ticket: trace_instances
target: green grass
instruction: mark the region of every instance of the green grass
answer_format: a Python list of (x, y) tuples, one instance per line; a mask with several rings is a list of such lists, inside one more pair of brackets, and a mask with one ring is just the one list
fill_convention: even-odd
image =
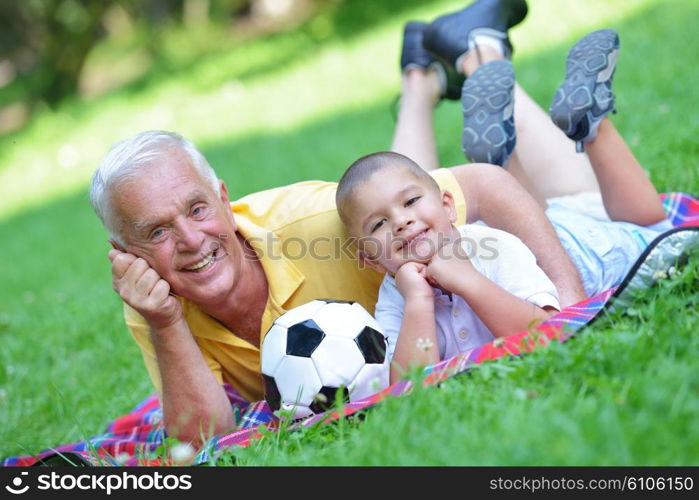
[[(27, 454), (103, 432), (107, 421), (128, 411), (152, 390), (139, 353), (122, 322), (120, 302), (111, 289), (106, 237), (89, 207), (85, 189), (95, 164), (113, 141), (146, 128), (175, 129), (196, 142), (236, 195), (309, 178), (335, 180), (352, 160), (365, 153), (389, 147), (394, 122), (389, 111), (398, 88), (397, 64), (401, 26), (407, 19), (432, 17), (463, 2), (388, 2), (371, 23), (367, 9), (378, 2), (363, 1), (339, 3), (295, 31), (161, 64), (141, 80), (97, 99), (71, 101), (56, 112), (43, 111), (25, 130), (0, 139), (0, 455)], [(365, 420), (289, 434), (236, 453), (237, 464), (698, 464), (697, 396), (696, 267), (670, 289), (649, 292), (639, 299), (636, 316), (604, 319), (571, 341), (516, 360), (498, 362), (441, 385), (394, 400), (366, 414)], [(525, 23), (512, 32), (518, 80), (544, 108), (563, 74), (563, 62), (568, 46), (590, 29), (611, 25), (621, 33), (622, 53), (615, 81), (620, 114), (613, 119), (661, 191), (678, 190), (699, 194), (699, 124), (694, 101), (699, 45), (693, 23), (699, 9), (685, 2), (653, 0), (565, 2), (536, 0)], [(463, 162), (458, 143), (460, 112), (457, 102), (440, 105), (435, 120), (443, 165)]]

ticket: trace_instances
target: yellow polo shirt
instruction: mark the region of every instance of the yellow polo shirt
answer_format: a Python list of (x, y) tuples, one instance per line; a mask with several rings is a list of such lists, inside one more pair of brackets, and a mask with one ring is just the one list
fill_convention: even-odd
[[(355, 247), (348, 243), (348, 237), (336, 211), (335, 200), (336, 183), (309, 181), (251, 194), (231, 203), (239, 231), (256, 250), (268, 280), (269, 297), (263, 314), (260, 332), (261, 340), (274, 320), (289, 309), (319, 298), (357, 301), (373, 314), (382, 275), (370, 269), (362, 269), (355, 257)], [(259, 400), (264, 396), (260, 375), (260, 353), (258, 348), (237, 336), (216, 320), (204, 313), (191, 301), (180, 299), (186, 321), (209, 367), (220, 382), (227, 382), (237, 390), (249, 401)], [(147, 323), (135, 310), (124, 303), (125, 321), (142, 352), (146, 367), (157, 390), (161, 392), (161, 381)], [(466, 206), (461, 189), (450, 170), (442, 169), (431, 173), (442, 189), (447, 189), (454, 195), (458, 217), (457, 225), (464, 224), (466, 217)]]

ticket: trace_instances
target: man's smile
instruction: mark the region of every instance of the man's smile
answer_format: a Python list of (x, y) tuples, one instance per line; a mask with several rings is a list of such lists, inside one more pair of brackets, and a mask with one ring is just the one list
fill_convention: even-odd
[(218, 247), (201, 259), (195, 262), (188, 265), (182, 267), (183, 270), (187, 272), (192, 272), (199, 273), (208, 270), (217, 259), (218, 253), (220, 253)]

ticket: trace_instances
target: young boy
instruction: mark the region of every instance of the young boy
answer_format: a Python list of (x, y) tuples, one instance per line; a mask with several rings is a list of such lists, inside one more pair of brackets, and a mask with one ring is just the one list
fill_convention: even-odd
[[(513, 236), (478, 225), (452, 227), (455, 217), (453, 199), (449, 192), (440, 192), (426, 173), (409, 159), (395, 153), (380, 153), (359, 159), (344, 174), (337, 191), (337, 207), (349, 233), (358, 239), (359, 257), (371, 267), (387, 273), (379, 293), (376, 316), (389, 339), (389, 355), (393, 355), (391, 378), (394, 382), (408, 366), (434, 363), (498, 337), (514, 333), (550, 316), (559, 309), (554, 287), (540, 270), (530, 252)], [(600, 187), (605, 210), (613, 220), (599, 220), (570, 208), (565, 201), (551, 203), (546, 212), (580, 273), (589, 296), (619, 283), (640, 253), (660, 232), (670, 228), (654, 187), (606, 115), (613, 109), (614, 101), (611, 86), (619, 43), (615, 31), (603, 30), (585, 36), (568, 54), (566, 79), (557, 92), (551, 111), (555, 122), (567, 135), (585, 146)], [(478, 127), (479, 122), (494, 123), (497, 119), (511, 120), (513, 116), (496, 109), (485, 121), (468, 112), (490, 102), (483, 89), (493, 88), (492, 83), (509, 81), (510, 105), (514, 78), (509, 61), (499, 60), (483, 65), (470, 75), (463, 89), (465, 129)], [(517, 163), (514, 141), (506, 141), (492, 155)], [(495, 250), (482, 256), (483, 250), (491, 247), (490, 237), (498, 243)], [(465, 153), (472, 146), (464, 141)]]
[[(392, 357), (391, 381), (400, 379), (401, 366), (431, 364), (492, 340), (496, 336), (505, 336), (546, 318), (559, 309), (556, 287), (536, 264), (534, 256), (518, 238), (502, 231), (476, 224), (453, 227), (456, 215), (452, 193), (440, 190), (430, 175), (405, 156), (390, 151), (366, 156), (354, 162), (340, 181), (336, 199), (339, 213), (350, 235), (357, 238), (359, 259), (374, 270), (387, 273), (380, 289), (375, 316), (388, 338), (388, 355)], [(438, 348), (422, 349), (422, 345), (438, 345)]]

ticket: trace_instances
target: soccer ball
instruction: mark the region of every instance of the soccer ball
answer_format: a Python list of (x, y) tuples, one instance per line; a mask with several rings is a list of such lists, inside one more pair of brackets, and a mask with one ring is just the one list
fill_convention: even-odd
[(324, 300), (315, 300), (290, 310), (279, 317), (268, 331), (264, 339), (261, 350), (261, 370), (265, 391), (265, 398), (272, 410), (280, 409), (291, 412), (294, 419), (324, 412), (334, 404), (339, 390), (346, 402), (352, 402), (378, 392), (389, 385), (389, 361), (386, 353), (387, 341), (375, 319), (359, 303)]

